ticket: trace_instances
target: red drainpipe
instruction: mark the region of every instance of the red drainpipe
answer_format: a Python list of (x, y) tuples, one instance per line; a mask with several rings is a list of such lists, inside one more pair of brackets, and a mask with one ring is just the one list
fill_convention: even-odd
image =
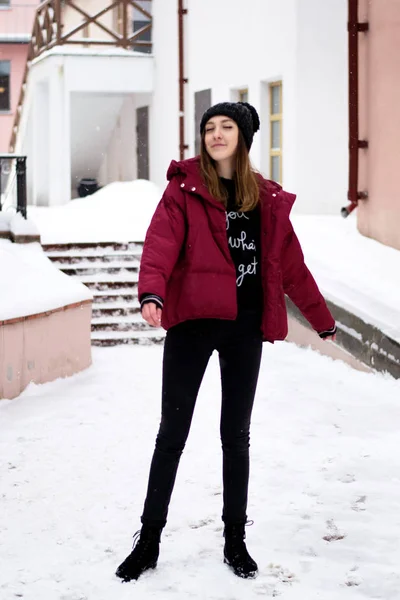
[(179, 71), (179, 152), (180, 160), (184, 160), (184, 153), (188, 146), (185, 142), (185, 117), (184, 86), (188, 83), (188, 79), (184, 77), (184, 21), (183, 17), (188, 14), (188, 10), (183, 7), (183, 0), (178, 0), (178, 49)]
[(358, 192), (358, 174), (359, 152), (359, 148), (368, 148), (368, 141), (359, 139), (359, 92), (358, 88), (359, 84), (358, 75), (359, 58), (358, 45), (358, 33), (363, 32), (367, 32), (369, 28), (368, 22), (360, 23), (358, 20), (358, 0), (348, 0), (348, 69), (349, 107), (349, 177), (348, 198), (350, 202), (348, 206), (341, 209), (342, 216), (346, 217), (358, 206), (358, 200), (368, 198), (368, 192)]

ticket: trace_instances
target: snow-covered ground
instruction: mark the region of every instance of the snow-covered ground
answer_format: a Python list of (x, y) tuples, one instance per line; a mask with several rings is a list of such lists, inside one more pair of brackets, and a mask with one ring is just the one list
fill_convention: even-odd
[(259, 564), (260, 574), (254, 581), (238, 580), (222, 562), (221, 493), (221, 457), (218, 429), (220, 399), (218, 363), (214, 354), (201, 389), (189, 441), (184, 452), (171, 505), (169, 522), (163, 536), (158, 569), (127, 585), (114, 578), (114, 570), (130, 551), (131, 536), (138, 529), (159, 415), (162, 347), (127, 347), (94, 349), (94, 366), (79, 375), (40, 386), (32, 385), (15, 401), (0, 401), (0, 600), (125, 600), (129, 599), (184, 600), (252, 600), (263, 596), (302, 600), (382, 599), (398, 600), (400, 585), (400, 456), (399, 451), (400, 383), (387, 376), (357, 372), (342, 363), (286, 343), (265, 346), (252, 426), (252, 460), (249, 513), (255, 524), (247, 530), (248, 548)]
[(146, 180), (137, 180), (129, 182), (115, 182), (108, 185), (91, 195), (84, 198), (75, 199), (66, 205), (57, 207), (42, 207), (28, 206), (28, 217), (34, 221), (41, 235), (42, 244), (50, 244), (82, 242), (109, 242), (143, 241), (145, 234), (162, 192), (155, 184)]

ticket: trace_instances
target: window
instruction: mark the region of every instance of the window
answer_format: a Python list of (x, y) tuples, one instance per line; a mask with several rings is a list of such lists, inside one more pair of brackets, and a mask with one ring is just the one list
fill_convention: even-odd
[(248, 88), (238, 89), (238, 101), (241, 102), (248, 102)]
[[(146, 26), (151, 22), (152, 4), (152, 0), (135, 0), (135, 6), (131, 6), (128, 1), (127, 12), (128, 18), (130, 25), (128, 28), (128, 34), (129, 36)], [(150, 45), (141, 45), (133, 42), (132, 47), (134, 51), (145, 53), (152, 53), (152, 48), (151, 44), (152, 38), (151, 28), (138, 37), (136, 41), (143, 42), (150, 42)], [(123, 34), (123, 22), (124, 8), (122, 4), (118, 4), (114, 9), (114, 17), (113, 26), (120, 36)], [(144, 14), (139, 8), (144, 9)]]
[(269, 85), (270, 107), (270, 178), (278, 183), (282, 183), (282, 81), (272, 83)]
[(0, 0), (0, 8), (5, 7), (9, 7), (10, 5), (10, 0)]
[[(133, 10), (133, 23), (132, 21), (133, 33), (139, 30), (146, 26), (150, 23), (150, 18), (134, 7)], [(150, 15), (151, 13), (151, 4), (152, 4), (150, 0), (139, 0), (135, 3)], [(151, 45), (143, 46), (133, 43), (133, 50), (144, 53), (151, 53), (152, 49)], [(151, 28), (138, 37), (137, 41), (146, 42), (151, 42), (152, 38)]]
[(0, 111), (10, 111), (10, 61), (0, 61)]

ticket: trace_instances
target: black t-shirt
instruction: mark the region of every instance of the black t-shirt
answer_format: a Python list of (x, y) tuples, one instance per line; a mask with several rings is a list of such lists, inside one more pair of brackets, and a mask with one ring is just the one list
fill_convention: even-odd
[(258, 204), (254, 210), (245, 212), (238, 212), (235, 202), (235, 186), (233, 180), (220, 178), (228, 193), (228, 200), (226, 214), (226, 224), (229, 250), (236, 269), (236, 274), (238, 310), (262, 310), (263, 298), (261, 272), (261, 233), (260, 208)]

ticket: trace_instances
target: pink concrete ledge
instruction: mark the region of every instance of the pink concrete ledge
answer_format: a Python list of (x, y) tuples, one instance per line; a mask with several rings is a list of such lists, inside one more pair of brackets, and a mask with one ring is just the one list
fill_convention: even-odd
[(92, 300), (86, 300), (81, 302), (69, 305), (47, 312), (4, 321), (0, 321), (0, 399), (11, 399), (17, 397), (26, 387), (31, 382), (44, 383), (72, 375), (90, 366), (92, 361), (91, 356), (91, 330)]
[(353, 356), (338, 344), (322, 340), (314, 331), (302, 324), (290, 315), (288, 321), (289, 328), (288, 335), (286, 339), (288, 342), (292, 342), (301, 347), (309, 347), (318, 352), (335, 360), (341, 360), (356, 370), (366, 372), (370, 372), (373, 370)]

